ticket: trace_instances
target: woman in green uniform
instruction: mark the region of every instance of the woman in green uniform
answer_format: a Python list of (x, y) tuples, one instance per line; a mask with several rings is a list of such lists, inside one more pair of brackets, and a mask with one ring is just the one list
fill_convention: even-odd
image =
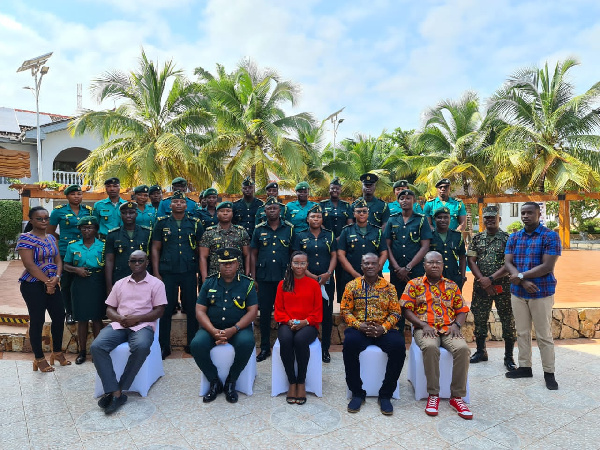
[(92, 328), (94, 339), (102, 329), (102, 319), (105, 314), (106, 306), (104, 302), (106, 298), (105, 291), (104, 270), (102, 256), (104, 243), (96, 238), (99, 227), (97, 219), (91, 215), (80, 219), (77, 225), (80, 230), (82, 238), (69, 244), (64, 262), (65, 269), (75, 275), (71, 288), (71, 294), (73, 306), (73, 318), (78, 324), (78, 344), (80, 353), (76, 360), (76, 364), (82, 364), (86, 359), (88, 321), (92, 320)]

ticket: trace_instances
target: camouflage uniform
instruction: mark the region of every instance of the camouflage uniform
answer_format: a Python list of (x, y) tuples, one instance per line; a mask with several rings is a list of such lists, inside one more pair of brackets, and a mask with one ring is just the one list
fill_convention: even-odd
[[(207, 276), (211, 276), (219, 273), (220, 264), (219, 264), (217, 251), (222, 248), (235, 248), (242, 251), (242, 247), (250, 245), (250, 238), (243, 226), (231, 224), (228, 229), (223, 229), (219, 223), (206, 229), (200, 242), (201, 247), (209, 248), (209, 260)], [(241, 255), (238, 259), (239, 264), (238, 273), (244, 274), (244, 263)]]
[[(473, 293), (471, 308), (475, 322), (475, 337), (486, 339), (488, 333), (487, 322), (494, 301), (502, 323), (503, 340), (515, 342), (516, 336), (515, 324), (511, 306), (510, 284), (508, 276), (498, 279), (493, 281), (493, 287), (501, 286), (503, 292), (492, 297), (487, 294), (477, 281), (474, 282)], [(467, 257), (477, 257), (476, 264), (484, 276), (490, 276), (504, 265), (504, 252), (509, 234), (499, 229), (495, 235), (490, 235), (486, 230), (474, 236), (467, 252)]]

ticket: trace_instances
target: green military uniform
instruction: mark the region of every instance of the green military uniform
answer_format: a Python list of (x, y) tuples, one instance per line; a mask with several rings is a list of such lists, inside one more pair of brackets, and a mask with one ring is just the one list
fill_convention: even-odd
[[(267, 219), (265, 209), (266, 204), (264, 204), (258, 208), (256, 213), (255, 220), (255, 224), (256, 226), (261, 223), (262, 223), (268, 220)], [(285, 222), (286, 211), (287, 207), (281, 203), (280, 219)]]
[(247, 232), (249, 237), (251, 237), (255, 228), (258, 209), (264, 205), (263, 201), (257, 198), (253, 198), (252, 202), (249, 204), (242, 198), (233, 203), (233, 223), (242, 226)]
[(211, 227), (218, 225), (217, 211), (215, 210), (214, 214), (212, 214), (206, 209), (198, 209), (196, 213), (193, 216), (199, 220), (200, 220), (205, 230)]
[(123, 226), (110, 230), (107, 235), (105, 243), (105, 254), (114, 254), (114, 264), (112, 281), (113, 285), (117, 281), (132, 274), (129, 264), (129, 257), (133, 251), (142, 250), (148, 255), (150, 254), (150, 242), (152, 229), (146, 226), (141, 226), (136, 224), (134, 229), (131, 233)]
[(120, 212), (119, 208), (121, 204), (126, 202), (126, 200), (119, 198), (116, 204), (113, 204), (109, 197), (99, 201), (94, 204), (93, 211), (93, 215), (98, 220), (99, 226), (99, 237), (104, 240), (109, 230), (120, 227), (122, 224)]
[[(208, 277), (203, 284), (197, 299), (197, 304), (205, 306), (208, 318), (214, 327), (221, 330), (236, 326), (237, 322), (247, 313), (247, 308), (258, 303), (256, 290), (252, 279), (240, 274), (230, 283), (226, 283), (219, 273)], [(255, 349), (254, 333), (251, 326), (236, 332), (227, 342), (233, 346), (235, 353), (234, 360), (229, 370), (228, 381), (235, 382), (247, 364)], [(207, 330), (200, 328), (191, 343), (191, 352), (198, 366), (210, 382), (218, 378), (218, 371), (211, 359), (210, 354), (211, 349), (216, 345), (213, 337)]]
[(304, 231), (308, 229), (308, 224), (306, 220), (309, 210), (313, 208), (317, 204), (311, 201), (307, 201), (306, 205), (302, 206), (300, 205), (299, 201), (293, 201), (286, 204), (286, 212), (285, 219), (293, 225), (295, 232), (299, 232)]
[[(213, 275), (219, 272), (219, 259), (217, 251), (222, 248), (235, 248), (242, 251), (242, 247), (249, 246), (250, 242), (250, 238), (245, 229), (241, 226), (231, 224), (228, 229), (223, 229), (219, 223), (218, 225), (207, 228), (200, 242), (200, 246), (209, 249), (208, 276)], [(244, 265), (241, 254), (238, 258), (239, 265), (238, 272), (244, 274)]]
[[(462, 216), (466, 216), (466, 209), (464, 204), (461, 199), (450, 198), (446, 201), (443, 201), (437, 197), (436, 198), (425, 203), (424, 210), (423, 210), (426, 217), (433, 217), (433, 213), (440, 208), (447, 207), (450, 211), (450, 221), (449, 228), (454, 230), (459, 226), (458, 217)], [(432, 224), (435, 229), (435, 222), (432, 218)]]
[[(390, 217), (402, 213), (402, 210), (400, 205), (398, 201), (394, 201), (387, 204), (390, 212)], [(419, 214), (423, 215), (423, 210), (420, 205), (419, 203), (415, 202), (413, 206), (413, 212)]]
[[(156, 213), (156, 217), (162, 217), (167, 216), (171, 214), (171, 202), (173, 198), (173, 195), (165, 198), (160, 202)], [(197, 204), (192, 200), (188, 198), (185, 198), (187, 207), (186, 212), (192, 216), (197, 215), (199, 209)]]
[[(284, 277), (285, 271), (288, 264), (293, 234), (293, 225), (288, 222), (281, 220), (277, 229), (273, 230), (266, 220), (256, 226), (250, 243), (251, 249), (257, 249), (256, 271), (254, 275), (259, 287), (258, 297), (260, 314), (261, 350), (270, 351), (270, 323), (278, 284)], [(277, 202), (275, 198), (270, 197), (264, 206)]]
[(143, 211), (137, 208), (136, 224), (152, 229), (154, 222), (155, 224), (157, 211), (151, 204), (146, 204)]
[(459, 265), (459, 257), (466, 255), (465, 244), (462, 237), (462, 233), (449, 229), (446, 234), (445, 238), (436, 231), (434, 231), (430, 244), (430, 250), (439, 252), (442, 255), (444, 264), (443, 276), (452, 280), (462, 289), (464, 281)]
[[(516, 332), (511, 304), (510, 284), (508, 276), (492, 281), (495, 289), (502, 289), (502, 293), (490, 297), (477, 281), (474, 282), (471, 309), (474, 315), (475, 327), (475, 336), (484, 339), (488, 336), (488, 318), (494, 301), (501, 320), (503, 340), (515, 343), (516, 337)], [(496, 234), (491, 235), (486, 231), (481, 232), (474, 235), (467, 251), (467, 257), (477, 257), (476, 264), (484, 276), (490, 276), (504, 265), (505, 253), (504, 253), (509, 234), (499, 229)]]
[[(159, 340), (163, 353), (170, 352), (171, 319), (179, 298), (179, 289), (181, 289), (181, 297), (182, 305), (187, 315), (187, 340), (188, 346), (196, 332), (198, 325), (195, 315), (195, 304), (197, 293), (197, 277), (198, 267), (197, 246), (201, 239), (204, 232), (204, 228), (199, 220), (184, 214), (182, 220), (178, 221), (172, 215), (158, 218), (152, 233), (152, 241), (160, 241), (162, 245), (159, 260), (159, 273), (165, 285), (168, 303), (162, 318), (159, 333)], [(175, 192), (174, 198), (185, 198), (183, 193)]]
[(337, 237), (341, 234), (342, 230), (347, 224), (347, 220), (352, 217), (351, 208), (349, 203), (343, 200), (339, 199), (336, 207), (330, 199), (319, 202), (323, 213), (323, 226), (327, 229), (332, 230), (335, 236)]
[(81, 277), (74, 274), (71, 289), (71, 293), (73, 308), (73, 319), (76, 321), (86, 321), (90, 320), (95, 321), (102, 320), (106, 311), (106, 291), (105, 287), (103, 254), (104, 244), (101, 240), (95, 239), (94, 243), (88, 248), (83, 242), (83, 238), (69, 243), (63, 263), (78, 267), (86, 267), (89, 277)]

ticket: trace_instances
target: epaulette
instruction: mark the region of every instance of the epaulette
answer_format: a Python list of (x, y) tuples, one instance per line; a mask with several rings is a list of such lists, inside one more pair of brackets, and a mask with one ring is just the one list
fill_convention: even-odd
[(356, 224), (354, 223), (350, 223), (352, 224), (348, 224), (344, 226), (343, 226), (342, 230), (346, 228), (351, 227)]
[(261, 226), (265, 226), (267, 224), (267, 220), (260, 222), (254, 227), (257, 228)]
[(239, 274), (240, 278), (242, 279), (246, 279), (250, 281), (254, 281), (253, 278), (249, 277), (244, 274)]
[(82, 207), (91, 211), (94, 209), (90, 206), (88, 205), (82, 205)]
[(57, 206), (53, 209), (60, 209), (66, 206), (66, 204), (62, 204)]
[(215, 278), (220, 276), (220, 273), (218, 272), (213, 274), (212, 274), (208, 276), (207, 277), (207, 281), (210, 278)]
[(107, 234), (111, 232), (117, 231), (120, 230), (121, 227), (117, 227), (113, 228), (107, 231)]
[(151, 227), (144, 225), (140, 225), (141, 228), (144, 229), (151, 231), (152, 231), (152, 227)]
[[(390, 214), (390, 218), (393, 217), (395, 217), (402, 214), (402, 210), (399, 211), (394, 213), (392, 213)], [(414, 214), (416, 214), (415, 212)]]
[(79, 241), (79, 239), (76, 239), (69, 241), (68, 244), (74, 243)]
[(233, 227), (238, 229), (242, 229), (246, 230), (245, 229), (243, 226), (235, 224), (232, 224)]
[[(324, 231), (331, 232), (333, 231), (324, 227), (322, 227), (323, 232)], [(309, 231), (308, 229), (307, 231)]]
[(213, 225), (208, 227), (204, 230), (207, 231), (212, 230), (217, 228), (217, 225)]
[(378, 225), (370, 223), (370, 222), (367, 223), (378, 229), (381, 229), (382, 227)]
[(168, 218), (170, 216), (160, 216), (162, 217), (157, 217), (156, 221), (157, 220), (158, 221), (163, 220)]
[(192, 220), (196, 222), (201, 222), (201, 219), (200, 219), (188, 214), (188, 216), (187, 217)]
[(294, 226), (293, 223), (290, 222), (286, 220), (283, 220), (284, 223), (289, 226), (292, 227)]
[(424, 217), (424, 214), (418, 213), (413, 211), (413, 215), (417, 216)]

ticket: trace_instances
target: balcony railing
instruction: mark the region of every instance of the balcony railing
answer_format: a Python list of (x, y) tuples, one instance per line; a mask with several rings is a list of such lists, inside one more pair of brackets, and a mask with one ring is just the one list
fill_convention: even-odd
[(85, 175), (81, 173), (77, 172), (72, 172), (58, 171), (54, 170), (53, 173), (53, 181), (64, 184), (68, 185), (75, 184), (83, 185)]

